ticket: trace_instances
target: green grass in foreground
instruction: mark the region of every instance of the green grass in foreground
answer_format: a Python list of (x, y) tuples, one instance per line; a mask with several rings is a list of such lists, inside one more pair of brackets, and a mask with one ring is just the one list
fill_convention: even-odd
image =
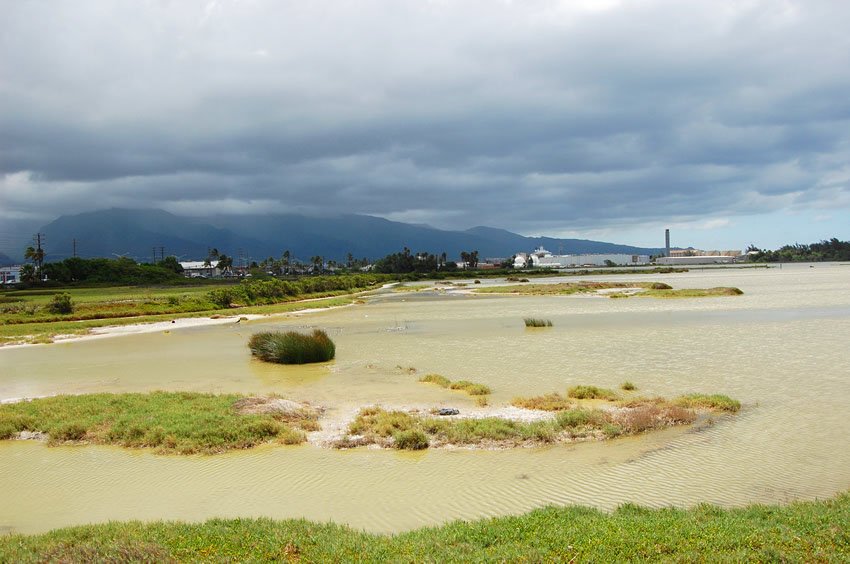
[(703, 562), (846, 562), (850, 556), (850, 494), (844, 493), (831, 500), (792, 503), (784, 506), (752, 505), (744, 508), (724, 509), (705, 504), (689, 509), (651, 509), (629, 504), (609, 513), (585, 507), (545, 507), (523, 515), (455, 522), (394, 535), (369, 534), (336, 524), (319, 524), (300, 519), (277, 521), (269, 519), (216, 519), (198, 524), (171, 522), (129, 522), (66, 528), (35, 536), (13, 535), (0, 538), (0, 562), (85, 561), (255, 561), (300, 560), (306, 562), (466, 562), (493, 561), (620, 562), (624, 561)]
[(306, 440), (303, 431), (317, 429), (317, 415), (303, 410), (245, 414), (239, 412), (237, 402), (244, 401), (243, 396), (231, 394), (219, 395), (185, 392), (154, 392), (147, 394), (136, 393), (120, 394), (96, 394), (42, 398), (13, 404), (0, 405), (0, 439), (7, 439), (24, 430), (49, 434), (49, 444), (60, 444), (68, 441), (118, 445), (128, 447), (153, 447), (159, 453), (193, 454), (198, 453), (212, 454), (229, 450), (247, 448), (271, 441), (287, 444), (297, 444)]
[(484, 396), (490, 394), (492, 390), (488, 386), (464, 380), (454, 381), (454, 382), (443, 376), (438, 374), (427, 374), (418, 380), (424, 383), (433, 383), (439, 385), (440, 387), (463, 391), (472, 396)]

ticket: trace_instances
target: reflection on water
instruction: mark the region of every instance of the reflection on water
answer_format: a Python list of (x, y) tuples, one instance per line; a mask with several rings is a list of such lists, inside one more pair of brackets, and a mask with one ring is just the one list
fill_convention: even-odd
[[(514, 396), (559, 391), (579, 382), (615, 387), (627, 379), (637, 383), (641, 394), (673, 395), (690, 391), (723, 392), (745, 403), (742, 413), (701, 430), (675, 430), (607, 443), (495, 452), (435, 451), (414, 454), (371, 450), (331, 451), (310, 447), (270, 447), (212, 457), (166, 457), (108, 447), (48, 447), (28, 442), (0, 442), (0, 526), (36, 532), (68, 524), (130, 518), (199, 520), (214, 516), (302, 517), (342, 522), (375, 531), (394, 531), (449, 520), (520, 512), (545, 504), (581, 503), (609, 509), (628, 500), (654, 506), (715, 502), (728, 505), (826, 497), (850, 487), (850, 433), (847, 342), (850, 335), (850, 266), (821, 265), (764, 270), (716, 270), (633, 278), (665, 281), (677, 287), (739, 286), (745, 296), (696, 300), (604, 299), (577, 297), (444, 296), (406, 293), (381, 297), (368, 304), (306, 316), (0, 351), (0, 399), (61, 393), (114, 392), (166, 389), (253, 393), (277, 392), (296, 399), (343, 408), (368, 403), (470, 406), (470, 397), (416, 382), (426, 371), (486, 383), (494, 389), (492, 404), (507, 402)], [(254, 330), (309, 326), (325, 327), (337, 342), (337, 360), (320, 366), (287, 367), (252, 361), (245, 342)], [(555, 322), (552, 329), (528, 331), (521, 322), (525, 316), (543, 316)]]

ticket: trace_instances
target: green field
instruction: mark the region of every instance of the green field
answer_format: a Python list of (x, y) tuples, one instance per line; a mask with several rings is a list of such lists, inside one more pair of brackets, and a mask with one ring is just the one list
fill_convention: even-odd
[(36, 536), (12, 535), (0, 538), (0, 562), (154, 561), (215, 562), (235, 561), (372, 562), (470, 562), (493, 561), (562, 562), (621, 562), (626, 561), (679, 562), (847, 562), (850, 557), (850, 494), (845, 493), (831, 500), (793, 503), (783, 506), (756, 505), (730, 510), (704, 504), (691, 509), (650, 509), (628, 504), (611, 513), (581, 507), (543, 508), (524, 515), (452, 523), (395, 535), (368, 534), (335, 524), (320, 524), (303, 520), (237, 519), (191, 524), (172, 522), (140, 523), (113, 523), (63, 529)]

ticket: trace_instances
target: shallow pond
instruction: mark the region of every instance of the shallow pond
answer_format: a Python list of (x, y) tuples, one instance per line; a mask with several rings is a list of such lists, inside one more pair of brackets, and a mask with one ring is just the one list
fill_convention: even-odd
[[(269, 447), (211, 457), (176, 457), (110, 447), (49, 447), (33, 442), (0, 441), (0, 529), (36, 532), (65, 525), (119, 519), (204, 519), (215, 516), (305, 517), (322, 521), (331, 520), (374, 531), (396, 531), (450, 520), (521, 512), (549, 503), (578, 503), (609, 509), (629, 500), (656, 507), (711, 502), (727, 505), (822, 498), (850, 488), (850, 266), (820, 265), (747, 270), (708, 270), (666, 275), (596, 276), (592, 280), (659, 280), (677, 287), (738, 286), (746, 293), (738, 297), (668, 300), (639, 298), (474, 296), (427, 292), (384, 293), (361, 305), (307, 315), (42, 346), (0, 349), (0, 399), (67, 393), (144, 391), (157, 389), (278, 394), (327, 406), (333, 415), (367, 404), (471, 407), (470, 397), (416, 381), (428, 372), (485, 383), (493, 388), (492, 405), (505, 404), (514, 396), (563, 391), (570, 385), (586, 383), (615, 388), (626, 379), (636, 383), (640, 394), (670, 396), (692, 391), (725, 393), (745, 403), (741, 413), (702, 429), (681, 429), (600, 443), (505, 451), (434, 450), (416, 453), (368, 450), (334, 451), (311, 446)], [(337, 343), (337, 360), (324, 365), (300, 367), (269, 365), (252, 360), (245, 343), (252, 332), (264, 329), (322, 327)], [(521, 319), (530, 316), (552, 319), (552, 329), (526, 329)]]

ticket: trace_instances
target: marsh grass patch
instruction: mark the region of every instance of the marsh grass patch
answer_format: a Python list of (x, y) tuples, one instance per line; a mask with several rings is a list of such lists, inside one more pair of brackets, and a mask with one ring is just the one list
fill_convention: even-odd
[(159, 453), (180, 454), (213, 454), (229, 450), (249, 448), (265, 442), (300, 443), (306, 439), (303, 431), (318, 429), (318, 414), (302, 410), (248, 414), (240, 412), (238, 405), (247, 399), (236, 394), (218, 395), (189, 392), (154, 392), (143, 394), (91, 394), (75, 396), (56, 396), (0, 406), (0, 438), (9, 438), (23, 431), (46, 433), (49, 437), (48, 444), (78, 443), (109, 444), (133, 448), (150, 447)]
[(555, 392), (548, 394), (526, 398), (522, 397), (514, 398), (511, 402), (512, 405), (521, 408), (546, 411), (561, 411), (569, 409), (573, 407), (575, 403)]
[(610, 401), (614, 401), (619, 399), (619, 395), (614, 391), (610, 389), (587, 385), (579, 385), (568, 388), (568, 397), (576, 399), (598, 399)]
[(740, 402), (722, 394), (711, 394), (693, 393), (680, 396), (672, 402), (681, 407), (696, 409), (705, 409), (713, 411), (728, 412), (733, 413), (739, 411), (741, 407)]
[(471, 396), (486, 396), (493, 391), (486, 385), (465, 380), (453, 381), (439, 374), (430, 373), (420, 378), (419, 382), (436, 384), (441, 387), (453, 390), (462, 391)]

